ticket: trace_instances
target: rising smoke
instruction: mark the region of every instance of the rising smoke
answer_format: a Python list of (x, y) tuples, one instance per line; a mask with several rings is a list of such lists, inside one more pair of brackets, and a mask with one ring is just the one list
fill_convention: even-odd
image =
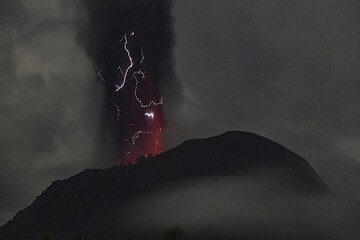
[(157, 154), (161, 149), (160, 137), (165, 124), (163, 112), (163, 107), (168, 109), (180, 95), (176, 94), (178, 87), (173, 66), (172, 51), (174, 40), (172, 29), (172, 21), (171, 11), (172, 1), (164, 0), (141, 0), (135, 1), (92, 0), (83, 2), (89, 20), (86, 25), (78, 26), (79, 33), (78, 41), (86, 50), (96, 69), (99, 80), (105, 86), (105, 102), (103, 118), (103, 123), (99, 130), (100, 140), (108, 131), (117, 139), (119, 160), (132, 161), (140, 154)]

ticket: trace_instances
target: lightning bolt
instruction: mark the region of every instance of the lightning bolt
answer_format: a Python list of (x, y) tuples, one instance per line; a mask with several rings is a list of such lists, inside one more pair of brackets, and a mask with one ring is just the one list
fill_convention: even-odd
[(152, 112), (148, 112), (144, 113), (145, 116), (150, 118), (153, 119), (154, 119), (154, 113)]
[[(132, 57), (130, 52), (127, 46), (128, 42), (127, 35), (126, 33), (123, 38), (120, 41), (120, 42), (124, 40), (125, 40), (124, 44), (124, 48), (127, 53), (130, 64), (127, 68), (124, 74), (123, 75), (123, 80), (121, 85), (120, 86), (116, 84), (115, 83), (116, 89), (115, 93), (116, 92), (117, 92), (125, 86), (123, 85), (125, 85), (128, 73), (133, 66), (134, 65)], [(122, 72), (121, 68), (119, 66), (120, 71)], [(132, 36), (135, 33), (131, 33)]]
[(99, 77), (101, 81), (105, 82), (105, 80), (102, 75), (103, 69), (101, 69), (101, 70), (97, 72), (97, 76)]
[(136, 144), (136, 140), (138, 139), (140, 134), (152, 134), (155, 132), (149, 131), (138, 131), (132, 136), (131, 140), (132, 140), (131, 144), (134, 146)]
[(142, 70), (139, 69), (138, 71), (134, 72), (133, 76), (135, 79), (136, 75), (136, 74), (141, 75), (142, 80), (143, 79), (147, 79), (146, 75), (145, 74)]
[(118, 67), (118, 68), (120, 71), (123, 76), (124, 74), (124, 73), (121, 67)]
[(114, 107), (116, 108), (117, 112), (117, 120), (119, 120), (120, 116), (120, 111), (119, 106), (115, 104)]
[(144, 63), (143, 62), (145, 58), (142, 48), (141, 50), (140, 48), (141, 52), (141, 57), (142, 55), (140, 62), (140, 63)]
[(151, 102), (147, 104), (143, 104), (143, 103), (140, 99), (137, 94), (138, 85), (139, 83), (138, 79), (134, 74), (133, 78), (134, 78), (136, 83), (134, 91), (134, 95), (136, 99), (139, 103), (142, 108), (148, 108), (152, 106), (152, 105), (159, 106), (157, 105), (162, 105), (163, 103), (163, 98), (161, 98), (159, 102), (151, 101)]
[[(145, 61), (145, 56), (144, 52), (142, 48), (140, 48), (140, 52), (141, 56), (140, 61), (133, 59), (133, 55), (130, 50), (128, 45), (129, 41), (128, 37), (133, 35), (136, 33), (132, 32), (129, 34), (126, 33), (119, 41), (119, 42), (123, 43), (123, 49), (125, 50), (129, 64), (125, 67), (118, 67), (122, 77), (118, 83), (114, 84), (116, 88), (113, 96), (121, 90), (131, 78), (135, 81), (134, 96), (141, 108), (149, 108), (153, 106), (163, 105), (163, 98), (161, 97), (160, 101), (155, 101), (153, 100), (148, 103), (143, 102), (138, 95), (139, 79), (147, 81), (148, 79), (146, 75), (146, 72), (141, 69), (141, 65)], [(157, 129), (159, 130), (153, 131), (137, 130), (131, 137), (131, 139), (123, 139), (128, 143), (130, 148), (132, 148), (136, 143), (141, 134), (153, 134), (154, 152), (156, 152), (159, 144), (158, 137), (159, 132), (161, 132), (161, 128)], [(153, 120), (156, 118), (154, 111), (145, 111), (144, 116)], [(117, 112), (116, 120), (120, 120), (120, 108), (117, 104), (113, 104)], [(106, 82), (102, 75), (103, 69), (101, 69), (97, 74), (101, 81)], [(140, 66), (137, 71), (133, 71), (132, 76), (130, 74), (136, 63)], [(123, 156), (131, 155), (131, 149), (125, 155)], [(131, 127), (135, 124), (130, 124)]]

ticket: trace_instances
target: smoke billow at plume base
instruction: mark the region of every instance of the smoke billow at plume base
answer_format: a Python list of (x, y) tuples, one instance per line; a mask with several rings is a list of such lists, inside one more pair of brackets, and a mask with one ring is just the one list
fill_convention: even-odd
[(173, 41), (171, 7), (173, 1), (161, 0), (113, 1), (88, 0), (83, 2), (88, 16), (88, 25), (79, 28), (78, 42), (85, 47), (89, 57), (93, 62), (98, 78), (103, 82), (105, 89), (105, 103), (103, 124), (100, 135), (105, 133), (106, 128), (115, 132), (118, 145), (118, 153), (121, 161), (133, 161), (140, 155), (150, 154), (155, 155), (161, 151), (161, 133), (165, 124), (162, 105), (172, 102), (160, 94), (160, 87), (165, 86), (172, 91), (176, 85), (175, 71), (172, 65), (172, 51)]

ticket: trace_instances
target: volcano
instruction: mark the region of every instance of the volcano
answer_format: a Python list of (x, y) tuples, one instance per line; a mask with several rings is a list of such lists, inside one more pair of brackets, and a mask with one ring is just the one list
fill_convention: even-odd
[[(170, 187), (172, 192), (177, 191), (177, 183), (186, 181), (188, 184), (199, 179), (205, 182), (209, 179), (219, 179), (230, 176), (245, 180), (250, 176), (269, 176), (274, 180), (277, 191), (281, 191), (290, 196), (299, 194), (324, 195), (331, 195), (331, 191), (305, 159), (282, 146), (268, 139), (249, 132), (233, 131), (209, 138), (188, 140), (170, 150), (153, 157), (146, 158), (133, 165), (113, 167), (109, 169), (98, 169), (86, 170), (67, 179), (53, 182), (29, 207), (18, 212), (13, 219), (0, 228), (0, 240), (41, 239), (45, 234), (50, 233), (58, 240), (72, 239), (73, 235), (80, 234), (89, 239), (162, 239), (162, 233), (149, 227), (139, 225), (138, 229), (126, 227), (131, 218), (135, 218), (136, 213), (129, 213), (131, 207), (126, 207), (137, 201), (144, 199), (159, 191), (165, 186)], [(211, 192), (212, 197), (204, 198), (203, 203), (217, 197), (218, 192)], [(161, 211), (162, 206), (153, 206), (153, 212)], [(170, 212), (175, 212), (181, 205), (181, 200), (179, 206), (175, 206)], [(121, 216), (121, 220), (116, 220), (117, 216)], [(242, 192), (241, 188), (233, 189)], [(111, 221), (115, 226), (110, 227)], [(200, 239), (212, 239), (207, 237)], [(223, 237), (216, 239), (227, 239)]]

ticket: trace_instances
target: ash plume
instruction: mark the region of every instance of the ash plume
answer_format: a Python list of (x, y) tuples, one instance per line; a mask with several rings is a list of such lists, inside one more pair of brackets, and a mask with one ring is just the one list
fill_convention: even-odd
[(78, 41), (85, 49), (94, 66), (99, 82), (102, 82), (105, 88), (105, 104), (102, 125), (99, 130), (100, 140), (109, 132), (117, 139), (117, 155), (121, 161), (131, 161), (139, 155), (156, 154), (161, 150), (161, 133), (165, 125), (165, 119), (163, 114), (164, 108), (168, 109), (181, 96), (181, 90), (177, 81), (173, 65), (172, 50), (174, 39), (172, 28), (173, 21), (171, 13), (172, 1), (164, 0), (138, 0), (134, 1), (93, 0), (83, 2), (89, 20), (86, 25), (78, 26)]

